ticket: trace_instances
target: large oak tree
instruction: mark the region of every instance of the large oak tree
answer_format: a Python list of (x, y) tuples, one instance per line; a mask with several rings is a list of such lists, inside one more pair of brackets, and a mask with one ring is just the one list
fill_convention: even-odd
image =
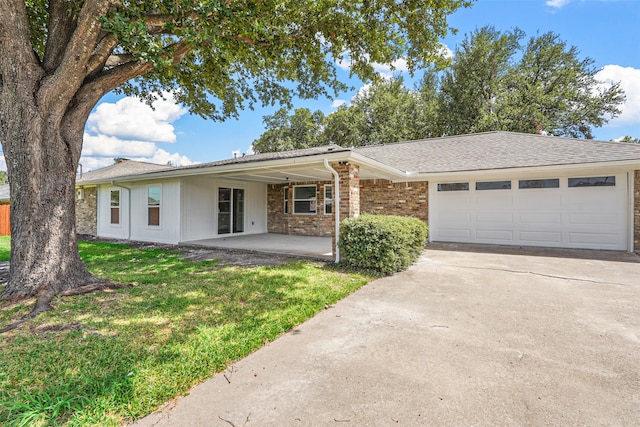
[(81, 152), (83, 132), (89, 113), (104, 95), (113, 90), (148, 98), (168, 90), (194, 113), (217, 120), (237, 115), (240, 108), (259, 102), (270, 104), (281, 102), (287, 104), (295, 96), (306, 98), (332, 94), (345, 87), (336, 77), (335, 60), (349, 59), (352, 72), (366, 80), (374, 75), (373, 63), (389, 63), (404, 56), (412, 70), (432, 61), (439, 49), (439, 39), (449, 31), (446, 17), (458, 8), (471, 5), (471, 0), (175, 0), (0, 0), (0, 133), (11, 186), (12, 230), (10, 277), (1, 298), (10, 299), (38, 296), (45, 307), (53, 296), (95, 282), (78, 255), (75, 232), (74, 197), (75, 174)]

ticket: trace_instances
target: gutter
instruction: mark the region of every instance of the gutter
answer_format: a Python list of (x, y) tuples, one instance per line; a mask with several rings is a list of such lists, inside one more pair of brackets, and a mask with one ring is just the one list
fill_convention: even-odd
[(128, 221), (127, 236), (127, 240), (131, 240), (131, 188), (118, 184), (117, 184), (115, 180), (112, 180), (111, 183), (112, 186), (120, 188), (127, 190), (128, 198), (128, 213), (127, 217)]
[(335, 231), (334, 229), (335, 237), (335, 263), (340, 263), (340, 253), (338, 243), (339, 243), (340, 227), (340, 207), (339, 186), (340, 182), (339, 175), (336, 170), (332, 168), (329, 164), (328, 160), (325, 157), (324, 162), (324, 167), (333, 174), (334, 178), (334, 193), (333, 197), (335, 201), (334, 205), (335, 213)]

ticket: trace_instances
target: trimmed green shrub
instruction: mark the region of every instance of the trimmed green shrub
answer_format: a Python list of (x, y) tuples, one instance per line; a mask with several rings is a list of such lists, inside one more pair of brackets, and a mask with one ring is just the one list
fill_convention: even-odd
[(357, 267), (376, 270), (386, 274), (391, 274), (405, 269), (412, 265), (424, 249), (428, 233), (428, 226), (422, 221), (413, 217), (365, 214), (357, 218), (349, 218), (342, 221), (339, 242), (340, 253), (343, 261)]

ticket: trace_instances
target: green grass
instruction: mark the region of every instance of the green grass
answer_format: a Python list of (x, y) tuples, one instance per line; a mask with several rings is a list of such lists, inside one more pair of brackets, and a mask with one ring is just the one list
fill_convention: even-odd
[(0, 261), (8, 261), (10, 258), (10, 236), (0, 236)]
[[(354, 272), (340, 271), (307, 260), (279, 266), (254, 268), (221, 267), (214, 261), (192, 261), (181, 258), (177, 252), (158, 250), (139, 250), (116, 244), (80, 242), (81, 254), (93, 274), (135, 286), (111, 292), (102, 292), (54, 300), (56, 310), (45, 313), (0, 338), (0, 425), (21, 426), (65, 425), (72, 426), (99, 425), (118, 425), (149, 414), (165, 401), (185, 393), (192, 387), (257, 349), (365, 284), (371, 278)], [(0, 311), (0, 326), (6, 325), (29, 310), (27, 303), (13, 306), (5, 304)]]

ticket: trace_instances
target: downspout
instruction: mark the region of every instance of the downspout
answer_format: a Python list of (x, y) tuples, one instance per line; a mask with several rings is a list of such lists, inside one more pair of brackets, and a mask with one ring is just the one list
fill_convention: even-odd
[(335, 213), (335, 231), (334, 229), (335, 237), (335, 263), (340, 263), (340, 253), (338, 243), (339, 243), (340, 227), (340, 201), (339, 188), (340, 180), (338, 172), (330, 166), (328, 160), (324, 158), (324, 167), (328, 170), (333, 174), (334, 178), (334, 197), (333, 195), (335, 201), (334, 205)]
[(116, 183), (115, 180), (112, 180), (111, 183), (112, 186), (120, 188), (127, 190), (128, 198), (128, 213), (127, 217), (128, 221), (128, 226), (127, 230), (128, 232), (127, 236), (127, 240), (131, 240), (131, 188), (121, 185)]

